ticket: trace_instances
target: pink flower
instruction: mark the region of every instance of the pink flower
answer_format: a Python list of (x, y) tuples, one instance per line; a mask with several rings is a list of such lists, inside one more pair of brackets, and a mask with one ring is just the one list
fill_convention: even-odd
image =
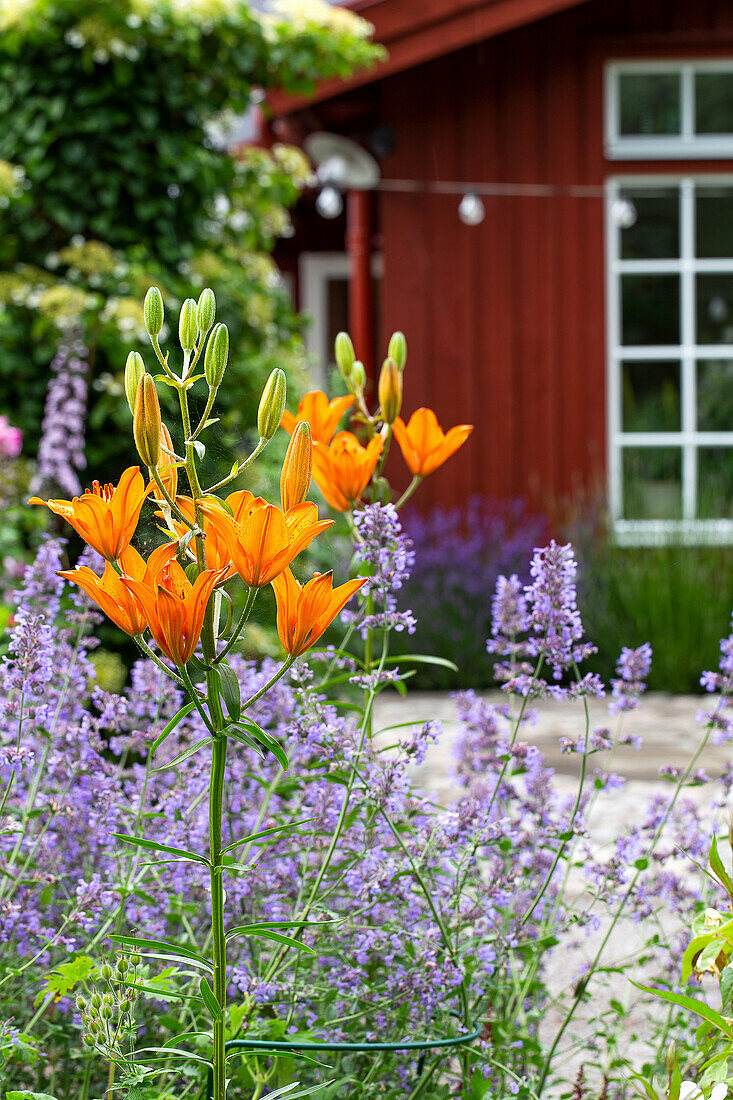
[(0, 416), (0, 456), (7, 458), (13, 458), (19, 456), (22, 446), (22, 431), (18, 428), (11, 425), (6, 416)]

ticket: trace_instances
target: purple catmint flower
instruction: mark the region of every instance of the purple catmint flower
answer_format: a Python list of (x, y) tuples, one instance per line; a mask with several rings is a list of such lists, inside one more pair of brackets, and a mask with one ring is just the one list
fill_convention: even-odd
[(528, 640), (527, 651), (533, 657), (542, 656), (550, 667), (556, 680), (560, 679), (563, 673), (595, 652), (595, 647), (581, 643), (584, 631), (576, 599), (576, 584), (577, 564), (571, 544), (559, 545), (553, 539), (547, 547), (535, 549), (530, 569), (532, 581), (525, 587), (529, 624), (533, 634)]
[[(375, 610), (360, 622), (361, 634), (365, 637), (368, 630), (393, 630), (413, 634), (417, 625), (415, 618), (410, 610), (398, 610), (396, 594), (409, 577), (415, 558), (411, 539), (403, 533), (396, 509), (392, 504), (373, 503), (354, 513), (356, 555), (369, 574), (369, 579), (362, 589), (362, 594), (374, 598)], [(347, 611), (343, 617), (353, 619), (356, 613)]]
[(31, 485), (31, 491), (35, 493), (50, 485), (56, 486), (72, 497), (80, 494), (82, 488), (77, 474), (87, 466), (84, 448), (84, 427), (87, 403), (88, 350), (79, 336), (71, 334), (60, 346), (51, 364), (51, 377), (48, 387), (38, 455), (38, 471)]
[(639, 698), (646, 689), (646, 682), (651, 668), (652, 656), (652, 648), (648, 642), (634, 649), (624, 646), (616, 664), (617, 678), (611, 681), (613, 699), (609, 703), (609, 713), (613, 714), (638, 708)]

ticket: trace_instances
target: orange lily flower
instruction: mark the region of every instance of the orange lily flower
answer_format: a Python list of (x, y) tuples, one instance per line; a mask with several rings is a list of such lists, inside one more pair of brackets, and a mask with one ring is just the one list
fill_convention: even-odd
[(282, 645), (288, 654), (296, 658), (315, 644), (352, 596), (365, 583), (367, 578), (357, 578), (335, 588), (332, 587), (333, 573), (317, 574), (302, 587), (288, 567), (272, 581), (277, 603), (277, 628)]
[(216, 585), (225, 579), (226, 569), (202, 571), (192, 585), (175, 557), (178, 543), (172, 542), (158, 548), (150, 555), (143, 580), (125, 576), (120, 579), (139, 604), (151, 634), (162, 652), (178, 667), (187, 664), (199, 643), (207, 603)]
[(328, 445), (331, 441), (338, 425), (344, 414), (356, 401), (353, 395), (337, 398), (330, 401), (323, 391), (312, 391), (305, 394), (299, 404), (297, 414), (294, 415), (288, 411), (284, 411), (280, 424), (291, 435), (297, 422), (306, 422), (310, 424), (313, 441), (318, 441)]
[(317, 535), (332, 525), (332, 521), (318, 521), (317, 505), (305, 501), (285, 512), (244, 490), (233, 518), (222, 508), (210, 502), (202, 502), (201, 509), (206, 519), (207, 543), (211, 532), (240, 577), (249, 587), (260, 587), (269, 583), (288, 566), (312, 541)]
[(52, 512), (63, 517), (75, 529), (82, 539), (108, 561), (116, 560), (129, 544), (135, 531), (144, 501), (154, 487), (154, 482), (146, 487), (138, 466), (124, 470), (115, 489), (112, 485), (101, 486), (97, 480), (92, 483), (92, 489), (71, 500), (52, 500), (44, 501), (37, 497), (30, 498), (29, 503), (47, 506)]
[[(146, 621), (137, 600), (126, 586), (113, 566), (107, 560), (102, 578), (85, 566), (66, 571), (58, 571), (58, 575), (82, 588), (116, 626), (128, 635), (135, 636), (143, 633), (146, 627)], [(119, 562), (125, 574), (137, 580), (143, 580), (147, 564), (132, 546), (128, 546), (120, 553)]]
[(409, 470), (415, 477), (424, 477), (431, 473), (461, 447), (473, 429), (473, 425), (457, 425), (444, 434), (438, 422), (434, 411), (427, 408), (419, 408), (412, 415), (407, 425), (398, 416), (393, 425), (393, 432)]
[(347, 431), (340, 431), (328, 447), (322, 442), (314, 443), (313, 458), (313, 477), (326, 500), (337, 511), (348, 511), (361, 496), (367, 486), (381, 454), (384, 442), (381, 436), (374, 436), (364, 448), (355, 436)]

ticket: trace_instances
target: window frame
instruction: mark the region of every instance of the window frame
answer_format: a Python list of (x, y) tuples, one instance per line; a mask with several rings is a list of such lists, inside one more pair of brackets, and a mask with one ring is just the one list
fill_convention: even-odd
[[(328, 280), (333, 278), (350, 279), (350, 254), (345, 251), (302, 252), (299, 258), (299, 310), (310, 318), (303, 330), (303, 340), (309, 360), (310, 373), (314, 385), (322, 389), (326, 389), (328, 364), (332, 358), (332, 349), (328, 344), (328, 328), (326, 316)], [(383, 257), (381, 253), (373, 253), (371, 259), (371, 274), (374, 279), (381, 279), (383, 275)]]
[[(733, 159), (733, 132), (720, 134), (696, 134), (694, 129), (695, 107), (695, 73), (700, 72), (733, 73), (733, 59), (701, 59), (678, 60), (621, 60), (608, 62), (605, 67), (605, 155), (608, 160), (661, 159)], [(620, 130), (620, 108), (619, 77), (624, 73), (675, 73), (679, 75), (681, 87), (680, 104), (680, 135), (621, 135)]]
[[(696, 517), (698, 477), (697, 454), (699, 447), (733, 447), (733, 432), (714, 432), (697, 430), (697, 364), (700, 359), (733, 358), (733, 344), (696, 344), (696, 299), (695, 274), (733, 272), (733, 258), (699, 259), (695, 257), (695, 185), (723, 185), (733, 188), (733, 173), (679, 173), (625, 174), (608, 179), (605, 184), (607, 379), (607, 456), (609, 509), (617, 542), (628, 545), (650, 545), (671, 539), (696, 543), (733, 543), (733, 518), (701, 519)], [(621, 229), (614, 220), (614, 205), (623, 190), (648, 186), (680, 188), (680, 245), (678, 259), (622, 259), (620, 255)], [(667, 445), (681, 449), (682, 519), (625, 519), (623, 515), (623, 447), (654, 447)], [(680, 343), (675, 345), (623, 345), (621, 323), (621, 275), (630, 274), (677, 273), (680, 280)], [(680, 430), (675, 432), (635, 432), (623, 430), (622, 370), (624, 361), (678, 360), (680, 364)]]

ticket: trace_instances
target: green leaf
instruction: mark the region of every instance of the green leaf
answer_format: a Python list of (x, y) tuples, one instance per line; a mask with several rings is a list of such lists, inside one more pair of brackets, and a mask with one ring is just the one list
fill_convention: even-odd
[(713, 837), (710, 850), (709, 859), (711, 867), (713, 871), (724, 888), (731, 898), (733, 898), (733, 882), (725, 869), (717, 849), (717, 839)]
[(315, 820), (314, 816), (299, 821), (271, 827), (250, 835), (234, 842), (223, 849), (223, 854), (233, 850), (244, 843), (253, 842), (271, 834), (291, 830)]
[(226, 936), (227, 940), (240, 936), (250, 936), (267, 939), (298, 950), (304, 950), (313, 954), (317, 952), (300, 941), (272, 930), (268, 926), (260, 924), (253, 924), (236, 927), (227, 932)]
[(57, 1100), (57, 1097), (51, 1095), (46, 1093), (37, 1093), (23, 1090), (25, 1091), (14, 1091), (6, 1092), (6, 1100)]
[(297, 1100), (297, 1098), (306, 1097), (310, 1096), (324, 1089), (333, 1084), (333, 1080), (307, 1087), (296, 1092), (291, 1091), (301, 1083), (299, 1081), (295, 1081), (272, 1092), (267, 1093), (262, 1100), (276, 1100), (281, 1097), (287, 1096), (288, 1100)]
[(34, 1003), (39, 1006), (49, 994), (53, 993), (56, 1001), (67, 995), (80, 983), (96, 977), (98, 973), (96, 963), (91, 957), (83, 955), (77, 955), (71, 961), (61, 964), (47, 976), (45, 985), (39, 990)]
[(261, 746), (252, 737), (231, 725), (226, 727), (224, 731), (226, 736), (245, 746), (255, 752), (261, 759), (265, 759), (265, 754)]
[(174, 768), (192, 756), (202, 748), (212, 743), (212, 738), (208, 736), (197, 741), (180, 753), (170, 761), (151, 770), (153, 772), (160, 772)]
[(206, 1065), (207, 1067), (211, 1067), (211, 1062), (199, 1055), (192, 1052), (173, 1047), (154, 1047), (150, 1048), (138, 1048), (139, 1053), (156, 1053), (164, 1055), (166, 1058), (171, 1055), (179, 1056), (182, 1058)]
[(284, 771), (288, 769), (288, 762), (287, 755), (278, 741), (271, 735), (264, 730), (251, 718), (244, 717), (234, 724), (240, 729), (251, 736), (275, 756)]
[(223, 660), (217, 666), (217, 671), (220, 679), (221, 695), (230, 719), (234, 722), (239, 721), (241, 710), (241, 693), (239, 683), (235, 671)]
[(211, 862), (202, 855), (174, 847), (160, 844), (141, 838), (126, 834), (112, 833), (112, 836), (126, 843), (146, 849), (158, 851), (190, 861), (194, 861), (209, 867)]
[(629, 978), (630, 982), (641, 990), (665, 1001), (680, 1006), (697, 1015), (723, 1032), (728, 1038), (733, 1039), (733, 1027), (716, 1011), (706, 1004), (691, 997), (645, 986)]
[(202, 996), (205, 1004), (210, 1014), (215, 1021), (221, 1021), (223, 1017), (222, 1010), (210, 986), (206, 977), (202, 976), (200, 980), (200, 987)]
[(405, 664), (405, 663), (434, 665), (447, 668), (454, 672), (458, 672), (458, 666), (451, 660), (437, 656), (420, 654), (398, 654), (400, 655), (388, 656), (385, 660), (384, 664)]
[(180, 709), (170, 720), (153, 743), (151, 750), (151, 757), (169, 735), (194, 708), (196, 704), (193, 702), (189, 702)]
[(108, 937), (114, 942), (136, 947), (142, 952), (157, 952), (180, 960), (193, 961), (207, 969), (213, 970), (212, 964), (199, 953), (191, 948), (161, 940), (143, 938), (118, 934), (113, 934)]

